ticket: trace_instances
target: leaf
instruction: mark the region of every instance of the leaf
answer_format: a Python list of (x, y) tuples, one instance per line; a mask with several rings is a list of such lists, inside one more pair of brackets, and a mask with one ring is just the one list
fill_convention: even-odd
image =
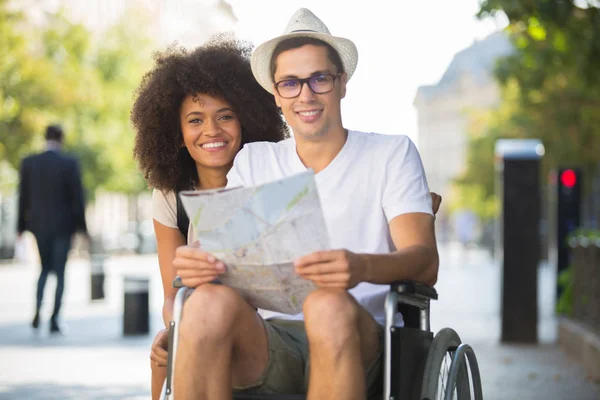
[(546, 33), (546, 29), (542, 26), (537, 18), (531, 17), (528, 22), (527, 31), (530, 37), (537, 41), (541, 41), (546, 40), (547, 35)]

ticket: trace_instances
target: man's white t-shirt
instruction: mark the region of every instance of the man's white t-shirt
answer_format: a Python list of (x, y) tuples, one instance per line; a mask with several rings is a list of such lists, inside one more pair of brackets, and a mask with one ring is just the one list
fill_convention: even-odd
[[(405, 135), (387, 135), (349, 131), (346, 143), (332, 162), (315, 176), (317, 186), (332, 249), (345, 249), (357, 253), (389, 253), (395, 251), (388, 227), (389, 222), (398, 215), (414, 212), (432, 214), (432, 206), (427, 182), (419, 154), (412, 141)], [(255, 186), (302, 172), (307, 170), (296, 152), (296, 144), (293, 137), (276, 143), (260, 142), (246, 144), (236, 156), (233, 167), (228, 174), (228, 188), (240, 186)], [(348, 291), (381, 323), (384, 321), (384, 301), (390, 285), (379, 285), (363, 282)], [(264, 318), (302, 319), (302, 314), (293, 316), (258, 310)]]

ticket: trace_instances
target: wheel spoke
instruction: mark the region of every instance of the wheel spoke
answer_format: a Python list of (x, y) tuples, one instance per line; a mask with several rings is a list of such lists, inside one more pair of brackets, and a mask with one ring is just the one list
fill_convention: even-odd
[(448, 386), (448, 382), (449, 372), (452, 361), (454, 351), (449, 349), (442, 361), (438, 378), (438, 387), (436, 395), (436, 399), (443, 400)]

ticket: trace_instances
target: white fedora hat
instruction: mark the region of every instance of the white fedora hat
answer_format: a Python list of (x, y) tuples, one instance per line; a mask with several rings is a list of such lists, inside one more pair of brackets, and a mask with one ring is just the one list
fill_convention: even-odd
[(301, 8), (293, 14), (282, 35), (268, 41), (257, 47), (252, 54), (251, 59), (251, 66), (254, 76), (263, 88), (273, 94), (274, 88), (270, 70), (271, 57), (276, 46), (283, 40), (294, 37), (306, 37), (315, 38), (327, 43), (335, 49), (340, 56), (348, 81), (355, 71), (358, 60), (358, 53), (356, 47), (352, 41), (344, 38), (332, 36), (324, 23), (309, 10), (305, 8)]

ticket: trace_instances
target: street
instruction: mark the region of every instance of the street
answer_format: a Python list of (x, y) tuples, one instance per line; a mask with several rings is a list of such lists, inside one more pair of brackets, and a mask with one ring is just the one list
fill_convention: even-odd
[[(63, 321), (69, 330), (66, 336), (52, 337), (48, 336), (48, 320), (53, 298), (54, 282), (51, 277), (46, 292), (42, 323), (38, 333), (34, 333), (29, 325), (34, 309), (34, 293), (37, 268), (36, 264), (20, 265), (0, 265), (0, 399), (149, 399), (149, 349), (154, 334), (137, 337), (122, 337), (123, 277), (129, 275), (150, 277), (151, 333), (161, 328), (162, 289), (155, 255), (110, 257), (106, 263), (105, 300), (90, 301), (89, 261), (72, 258), (67, 267), (67, 281)], [(456, 246), (444, 246), (439, 249), (442, 260), (437, 288), (440, 299), (432, 304), (432, 329), (436, 331), (445, 326), (453, 327), (465, 342), (473, 346), (480, 364), (485, 399), (555, 399), (600, 400), (600, 387), (588, 379), (580, 366), (553, 344), (556, 337), (556, 319), (552, 316), (555, 274), (545, 265), (539, 269), (540, 345), (499, 345), (500, 270), (484, 251), (476, 249), (465, 251)]]

